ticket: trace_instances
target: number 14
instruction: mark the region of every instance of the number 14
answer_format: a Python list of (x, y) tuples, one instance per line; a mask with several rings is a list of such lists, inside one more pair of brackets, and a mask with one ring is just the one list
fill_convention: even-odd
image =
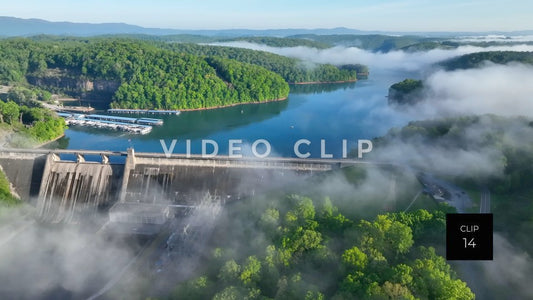
[(470, 239), (470, 240), (469, 242), (467, 238), (463, 238), (464, 242), (464, 247), (467, 248), (470, 246), (470, 247), (475, 248), (476, 244), (474, 241), (474, 238)]

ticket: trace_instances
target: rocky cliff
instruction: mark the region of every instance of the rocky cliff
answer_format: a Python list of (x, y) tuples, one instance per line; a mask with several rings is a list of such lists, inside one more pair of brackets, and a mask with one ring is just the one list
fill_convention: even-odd
[(108, 80), (91, 80), (80, 74), (76, 74), (67, 70), (49, 69), (44, 72), (34, 74), (30, 74), (26, 76), (28, 83), (47, 89), (58, 92), (62, 92), (73, 96), (88, 100), (93, 99), (106, 100), (111, 101), (111, 98), (120, 85), (120, 81)]

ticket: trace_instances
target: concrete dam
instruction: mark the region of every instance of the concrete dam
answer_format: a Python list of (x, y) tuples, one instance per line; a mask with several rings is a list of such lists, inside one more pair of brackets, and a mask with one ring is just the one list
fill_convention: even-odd
[[(205, 193), (213, 195), (222, 201), (235, 200), (251, 195), (260, 189), (294, 174), (312, 174), (364, 162), (348, 160), (283, 158), (235, 158), (220, 156), (207, 158), (193, 155), (172, 155), (168, 157), (161, 153), (135, 153), (133, 149), (123, 152), (76, 150), (53, 150), (1, 149), (0, 154), (0, 165), (8, 178), (13, 194), (34, 205), (39, 219), (45, 222), (56, 223), (78, 223), (84, 218), (102, 212), (109, 212), (111, 222), (122, 223), (162, 224), (172, 209), (195, 206)], [(121, 157), (122, 163), (113, 163), (111, 157)], [(97, 157), (97, 160), (85, 160), (89, 157)]]

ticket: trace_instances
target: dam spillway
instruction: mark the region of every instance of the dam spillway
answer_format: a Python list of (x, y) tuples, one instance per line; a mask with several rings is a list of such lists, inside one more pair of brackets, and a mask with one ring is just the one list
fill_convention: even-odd
[(117, 182), (121, 176), (121, 167), (112, 165), (105, 163), (78, 161), (74, 162), (68, 161), (62, 161), (55, 155), (52, 154), (48, 156), (41, 184), (37, 205), (37, 213), (42, 221), (53, 223), (70, 223), (77, 222), (80, 217), (90, 215), (97, 212), (102, 209), (108, 207), (116, 200)]
[[(142, 206), (153, 205), (155, 211), (161, 211), (160, 206), (190, 207), (196, 205), (207, 193), (223, 201), (237, 200), (281, 183), (288, 183), (294, 174), (303, 175), (332, 170), (357, 163), (368, 163), (359, 161), (319, 159), (269, 158), (234, 158), (225, 156), (207, 157), (179, 154), (167, 156), (162, 153), (135, 153), (132, 148), (125, 152), (99, 151), (90, 150), (0, 149), (0, 164), (7, 176), (15, 192), (25, 201), (35, 205), (40, 219), (46, 222), (57, 223), (75, 223), (85, 216), (93, 215), (97, 212), (115, 211), (123, 217), (123, 209), (138, 204)], [(100, 156), (100, 161), (86, 161), (85, 157)], [(75, 160), (62, 159), (65, 155), (76, 156)], [(111, 156), (124, 157), (119, 164)], [(116, 210), (109, 210), (115, 206)]]
[(43, 152), (5, 151), (0, 151), (0, 167), (7, 177), (10, 183), (12, 194), (21, 199), (27, 202), (34, 203), (38, 196), (45, 163), (46, 163), (47, 153)]
[(163, 200), (173, 204), (194, 205), (199, 197), (206, 193), (228, 200), (239, 199), (244, 196), (254, 194), (256, 190), (269, 186), (275, 182), (283, 181), (296, 174), (328, 171), (334, 167), (330, 164), (318, 161), (310, 161), (306, 163), (297, 162), (287, 159), (277, 159), (263, 160), (248, 158), (210, 157), (175, 155), (167, 157), (162, 154), (146, 153), (135, 154), (130, 150), (125, 164), (124, 175), (120, 197), (120, 202), (142, 202), (153, 203)]

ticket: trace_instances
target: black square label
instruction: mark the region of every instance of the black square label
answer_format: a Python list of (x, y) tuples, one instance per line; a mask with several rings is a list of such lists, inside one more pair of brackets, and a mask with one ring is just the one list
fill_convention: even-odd
[(446, 214), (446, 260), (493, 260), (493, 214)]

